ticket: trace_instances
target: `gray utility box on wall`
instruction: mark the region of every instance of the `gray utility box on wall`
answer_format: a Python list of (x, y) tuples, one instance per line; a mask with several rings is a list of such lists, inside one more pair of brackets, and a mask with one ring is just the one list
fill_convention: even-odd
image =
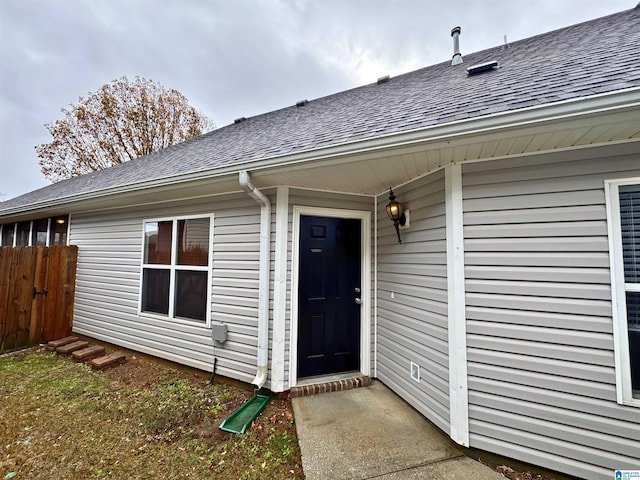
[(212, 322), (212, 336), (213, 340), (220, 343), (224, 343), (227, 339), (227, 325), (223, 323), (219, 322)]

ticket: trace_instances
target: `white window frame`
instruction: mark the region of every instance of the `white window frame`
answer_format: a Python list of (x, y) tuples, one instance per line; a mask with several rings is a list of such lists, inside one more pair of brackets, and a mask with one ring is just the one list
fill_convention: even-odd
[[(214, 217), (212, 213), (197, 215), (188, 215), (147, 219), (143, 219), (142, 228), (140, 280), (138, 304), (138, 316), (189, 325), (211, 327), (212, 285), (214, 230)], [(207, 271), (207, 287), (206, 318), (204, 322), (197, 320), (174, 316), (175, 298), (175, 282), (176, 274), (178, 270), (195, 271)], [(177, 257), (177, 252), (175, 247), (178, 236), (178, 220), (209, 218), (208, 266), (176, 265)], [(145, 268), (170, 270), (169, 299), (168, 314), (166, 315), (142, 310), (143, 300), (143, 285)], [(152, 264), (146, 264), (144, 259), (145, 251), (145, 227), (146, 223), (165, 222), (172, 221), (172, 234), (171, 257), (170, 265)]]
[(607, 216), (611, 285), (613, 326), (614, 350), (617, 400), (618, 404), (640, 407), (640, 399), (633, 397), (631, 374), (626, 303), (626, 291), (640, 292), (640, 284), (625, 283), (624, 266), (624, 261), (622, 249), (622, 236), (620, 216), (619, 187), (625, 185), (640, 184), (640, 177), (624, 179), (605, 180), (604, 185)]

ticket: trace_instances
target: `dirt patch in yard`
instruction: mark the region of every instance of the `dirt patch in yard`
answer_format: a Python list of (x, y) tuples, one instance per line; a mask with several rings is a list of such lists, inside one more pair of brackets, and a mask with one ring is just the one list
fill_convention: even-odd
[(130, 356), (127, 363), (104, 372), (95, 372), (85, 365), (40, 349), (0, 359), (0, 431), (4, 432), (0, 441), (0, 478), (82, 479), (91, 478), (136, 478), (303, 479), (303, 475), (291, 406), (287, 399), (273, 399), (245, 435), (236, 435), (219, 431), (220, 422), (252, 396), (253, 392), (239, 386), (222, 384), (208, 385), (208, 375), (142, 356)]

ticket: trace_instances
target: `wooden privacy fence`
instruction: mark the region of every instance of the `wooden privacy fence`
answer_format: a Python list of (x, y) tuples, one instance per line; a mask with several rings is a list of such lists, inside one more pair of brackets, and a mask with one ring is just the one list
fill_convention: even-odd
[(78, 246), (55, 246), (53, 247), (0, 247), (0, 353), (70, 335), (73, 320), (74, 299)]

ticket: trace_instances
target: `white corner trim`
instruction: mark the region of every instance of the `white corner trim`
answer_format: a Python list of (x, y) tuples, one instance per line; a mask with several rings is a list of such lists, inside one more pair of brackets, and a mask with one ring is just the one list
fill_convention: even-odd
[(450, 423), (450, 437), (459, 444), (469, 448), (468, 390), (467, 379), (466, 321), (465, 308), (464, 247), (462, 189), (462, 173), (460, 164), (450, 164), (445, 167), (446, 223), (448, 310), (449, 379)]
[(622, 250), (622, 236), (620, 218), (619, 189), (620, 185), (640, 183), (640, 178), (604, 180), (610, 267), (611, 281), (612, 318), (614, 349), (614, 359), (616, 382), (616, 395), (618, 404), (640, 406), (640, 400), (633, 398), (630, 365), (630, 352), (627, 323), (626, 294), (624, 271), (624, 260)]
[(286, 323), (287, 285), (288, 224), (289, 188), (285, 186), (279, 186), (277, 190), (275, 218), (275, 235), (273, 313), (271, 357), (271, 390), (275, 392), (282, 392), (286, 389), (285, 382), (285, 357)]
[(374, 302), (373, 323), (374, 333), (373, 331), (374, 353), (373, 363), (374, 367), (373, 374), (374, 378), (378, 378), (378, 213), (378, 203), (377, 196), (373, 198), (374, 226), (374, 233), (373, 237), (374, 241), (373, 250), (374, 248), (373, 255), (374, 264), (373, 268), (374, 282)]
[(292, 279), (291, 284), (291, 308), (290, 313), (291, 323), (290, 328), (289, 389), (297, 385), (297, 362), (298, 328), (299, 245), (300, 233), (300, 216), (305, 215), (357, 219), (361, 219), (361, 286), (362, 290), (360, 346), (360, 353), (361, 357), (360, 370), (363, 375), (370, 376), (371, 356), (371, 325), (372, 321), (371, 260), (371, 212), (367, 211), (301, 206), (293, 205), (292, 249), (291, 270)]

